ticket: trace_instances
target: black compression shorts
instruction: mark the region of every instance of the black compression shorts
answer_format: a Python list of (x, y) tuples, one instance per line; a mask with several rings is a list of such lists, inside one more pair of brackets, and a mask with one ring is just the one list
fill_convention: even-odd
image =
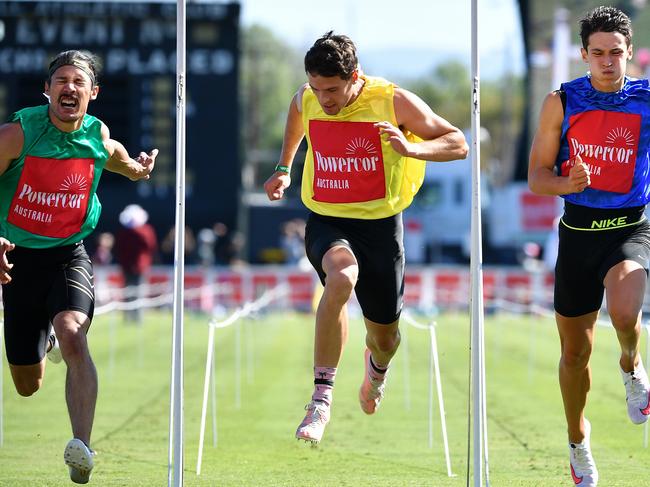
[(10, 283), (2, 286), (2, 293), (4, 308), (4, 321), (5, 343), (8, 363), (15, 365), (32, 365), (41, 362), (44, 357), (51, 324), (54, 318), (59, 312), (69, 310), (82, 312), (92, 319), (94, 310), (94, 281), (92, 265), (83, 245), (83, 243), (47, 249), (34, 249), (18, 247), (7, 254), (8, 260), (15, 265), (10, 272), (12, 279)]
[(405, 261), (403, 243), (403, 230), (401, 214), (382, 219), (370, 220), (330, 217), (311, 213), (307, 222), (305, 240), (307, 256), (319, 275), (321, 282), (325, 284), (326, 276), (322, 268), (322, 258), (327, 251), (334, 246), (341, 245), (350, 249), (357, 260), (359, 268), (358, 280), (355, 289), (357, 299), (366, 318), (380, 324), (391, 324), (399, 318), (403, 303)]
[(650, 257), (650, 225), (644, 215), (645, 207), (614, 209), (601, 209), (584, 207), (566, 202), (564, 214), (559, 224), (559, 245), (555, 276), (554, 307), (561, 316), (576, 317), (601, 309), (604, 292), (604, 279), (610, 268), (627, 259), (639, 263), (648, 272)]

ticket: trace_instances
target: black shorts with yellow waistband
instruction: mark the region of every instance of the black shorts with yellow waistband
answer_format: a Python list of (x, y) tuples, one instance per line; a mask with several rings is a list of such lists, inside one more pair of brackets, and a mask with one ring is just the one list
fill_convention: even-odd
[(7, 254), (8, 260), (14, 265), (10, 273), (13, 281), (2, 286), (2, 293), (4, 308), (4, 328), (7, 359), (11, 365), (35, 365), (44, 359), (51, 323), (57, 314), (63, 311), (80, 311), (92, 319), (94, 311), (94, 279), (92, 265), (82, 243), (77, 244), (45, 249), (36, 249), (17, 247)]
[(615, 209), (606, 209), (592, 208), (565, 202), (565, 211), (559, 223), (559, 244), (555, 275), (554, 307), (556, 312), (565, 317), (576, 317), (601, 309), (604, 292), (604, 280), (607, 273), (612, 267), (625, 260), (629, 260), (639, 263), (648, 274), (650, 259), (650, 224), (644, 214), (645, 206)]
[(359, 270), (358, 280), (355, 289), (356, 296), (365, 318), (379, 324), (391, 324), (399, 318), (403, 303), (405, 262), (403, 242), (403, 229), (401, 213), (390, 217), (372, 220), (323, 216), (312, 212), (308, 219), (305, 234), (305, 243), (307, 256), (325, 285), (326, 275), (322, 268), (322, 258), (330, 248), (340, 245), (350, 249), (357, 261)]

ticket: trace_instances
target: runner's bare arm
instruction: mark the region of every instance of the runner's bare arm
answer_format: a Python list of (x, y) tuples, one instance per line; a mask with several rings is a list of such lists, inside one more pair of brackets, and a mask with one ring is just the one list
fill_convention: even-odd
[(306, 84), (293, 97), (290, 104), (286, 122), (279, 164), (284, 165), (291, 166), (296, 153), (305, 134), (300, 111), (301, 107), (298, 106), (299, 100), (302, 99), (302, 91), (304, 91)]
[[(445, 119), (435, 114), (427, 104), (416, 95), (404, 89), (396, 88), (394, 98), (395, 115), (398, 127), (393, 126), (390, 122), (384, 121), (376, 124), (380, 131), (391, 144), (394, 150), (402, 155), (428, 161), (443, 162), (466, 158), (469, 149), (462, 131), (452, 125)], [(414, 143), (407, 140), (400, 128), (404, 128), (421, 138), (422, 142)]]
[(21, 125), (18, 123), (9, 123), (0, 125), (0, 175), (2, 175), (8, 168), (12, 160), (18, 158), (22, 152), (24, 140), (24, 134)]
[[(24, 134), (21, 125), (17, 123), (7, 123), (0, 126), (0, 177), (9, 167), (11, 162), (19, 157), (22, 151), (24, 142)], [(11, 277), (9, 273), (13, 265), (8, 262), (7, 253), (12, 250), (16, 246), (5, 238), (0, 237), (0, 284), (6, 284), (11, 281)], [(11, 197), (9, 194), (4, 197)]]
[(149, 175), (153, 170), (158, 149), (153, 149), (149, 154), (142, 152), (134, 159), (130, 157), (127, 151), (121, 143), (111, 138), (108, 129), (105, 125), (102, 128), (102, 133), (104, 145), (109, 153), (110, 157), (106, 164), (105, 168), (110, 171), (120, 174), (134, 181), (141, 179), (149, 179)]
[[(279, 161), (279, 165), (290, 167), (301, 142), (305, 135), (301, 115), (299, 111), (298, 101), (303, 93), (300, 91), (292, 98), (289, 108), (285, 129), (281, 153)], [(291, 183), (290, 174), (278, 171), (275, 171), (267, 180), (264, 184), (264, 189), (268, 197), (271, 201), (283, 198), (284, 191)], [(304, 91), (304, 86), (300, 89)]]
[(11, 277), (9, 273), (14, 264), (8, 262), (7, 256), (7, 252), (14, 249), (15, 245), (4, 238), (0, 237), (0, 284), (6, 284), (11, 281)]
[(564, 111), (560, 96), (556, 91), (547, 95), (541, 109), (538, 126), (532, 145), (529, 161), (528, 176), (528, 183), (530, 188), (534, 193), (548, 195), (560, 195), (578, 192), (582, 192), (590, 183), (589, 170), (578, 154), (575, 158), (575, 163), (570, 170), (568, 177), (557, 175), (554, 169), (556, 160), (560, 146), (561, 134)]

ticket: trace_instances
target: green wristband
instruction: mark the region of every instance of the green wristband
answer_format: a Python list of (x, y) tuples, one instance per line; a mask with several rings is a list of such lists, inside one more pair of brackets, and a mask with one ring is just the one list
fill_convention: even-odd
[(275, 166), (275, 172), (282, 172), (288, 174), (290, 174), (290, 167), (286, 165), (283, 165), (279, 164)]

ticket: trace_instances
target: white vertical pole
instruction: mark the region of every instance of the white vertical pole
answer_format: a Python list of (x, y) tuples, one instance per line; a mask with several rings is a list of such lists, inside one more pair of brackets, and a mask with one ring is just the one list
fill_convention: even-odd
[(216, 384), (216, 361), (215, 352), (213, 352), (212, 364), (211, 383), (211, 387), (212, 407), (211, 405), (212, 421), (213, 447), (217, 447), (218, 442), (217, 421), (217, 407)]
[(172, 351), (172, 365), (170, 413), (170, 420), (168, 470), (168, 486), (180, 487), (183, 483), (183, 370), (184, 363), (183, 356), (184, 281), (185, 227), (185, 140), (186, 70), (186, 0), (177, 0), (177, 24), (176, 41), (177, 54), (176, 75), (177, 79), (176, 94), (176, 185), (174, 277), (173, 328)]
[(212, 365), (213, 361), (214, 339), (215, 327), (209, 324), (209, 333), (207, 349), (205, 370), (204, 387), (200, 426), (200, 434), (197, 458), (196, 474), (200, 476), (201, 470), (202, 458), (204, 442), (204, 438), (208, 398), (210, 383), (211, 373), (213, 369)]
[[(471, 253), (470, 265), (471, 271), (471, 371), (472, 405), (470, 409), (473, 421), (473, 470), (474, 486), (482, 486), (484, 449), (487, 444), (484, 440), (485, 436), (485, 420), (486, 414), (485, 405), (484, 336), (482, 257), (480, 170), (480, 80), (478, 38), (478, 0), (471, 0), (471, 43), (472, 47), (471, 60), (472, 82), (472, 110), (471, 139), (472, 173)], [(485, 484), (489, 484), (487, 472), (486, 467)], [(469, 486), (470, 471), (467, 478)]]
[(439, 411), (441, 422), (441, 426), (445, 456), (447, 471), (449, 477), (455, 476), (452, 472), (446, 425), (446, 420), (441, 382), (439, 360), (436, 334), (435, 329), (435, 323), (429, 324), (431, 350), (433, 362), (433, 370), (435, 378), (439, 407)]
[(552, 51), (553, 55), (552, 66), (552, 81), (551, 90), (559, 89), (560, 84), (571, 78), (570, 77), (569, 71), (570, 65), (571, 39), (570, 14), (569, 10), (559, 6), (554, 13), (554, 21), (553, 42)]

